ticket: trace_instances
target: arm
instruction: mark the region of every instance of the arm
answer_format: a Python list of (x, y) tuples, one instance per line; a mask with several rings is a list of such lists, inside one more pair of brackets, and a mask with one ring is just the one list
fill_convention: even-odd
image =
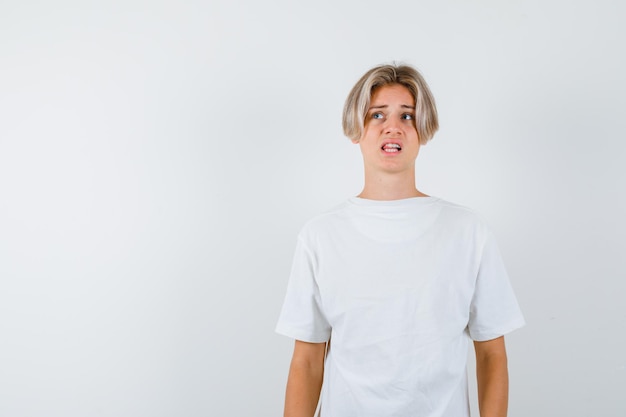
[(474, 342), (476, 357), (476, 366), (479, 408), (481, 417), (506, 417), (507, 413), (508, 399), (508, 380), (507, 357), (503, 336), (492, 340), (480, 342)]
[(326, 343), (310, 343), (296, 340), (290, 367), (287, 385), (285, 401), (284, 417), (313, 417), (318, 403), (323, 379), (324, 361)]

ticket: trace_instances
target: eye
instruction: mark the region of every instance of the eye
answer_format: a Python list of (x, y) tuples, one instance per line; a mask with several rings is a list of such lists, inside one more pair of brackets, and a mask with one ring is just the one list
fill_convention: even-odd
[(406, 113), (401, 116), (401, 118), (404, 120), (412, 120), (414, 119), (413, 115), (409, 113)]
[(383, 119), (383, 114), (380, 112), (376, 112), (371, 115), (372, 120), (373, 119)]

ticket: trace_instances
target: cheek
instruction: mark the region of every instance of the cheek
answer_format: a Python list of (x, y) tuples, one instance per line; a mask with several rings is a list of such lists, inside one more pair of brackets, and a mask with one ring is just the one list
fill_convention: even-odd
[(374, 129), (369, 125), (364, 128), (364, 129), (359, 140), (354, 143), (360, 143), (363, 147), (364, 142), (366, 145), (367, 143), (372, 141), (371, 137), (375, 136), (373, 133)]

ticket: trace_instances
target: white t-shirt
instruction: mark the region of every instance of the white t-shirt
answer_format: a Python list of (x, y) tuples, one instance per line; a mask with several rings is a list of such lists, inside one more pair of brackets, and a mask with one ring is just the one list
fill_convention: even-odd
[(309, 221), (300, 232), (284, 304), (276, 329), (278, 333), (306, 342), (325, 342), (332, 338), (326, 360), (321, 400), (321, 417), (382, 416), (459, 417), (469, 416), (466, 363), (470, 339), (481, 341), (497, 338), (525, 324), (494, 239), (482, 220), (470, 210), (434, 197), (420, 197), (390, 201), (375, 201), (354, 197), (338, 207)]

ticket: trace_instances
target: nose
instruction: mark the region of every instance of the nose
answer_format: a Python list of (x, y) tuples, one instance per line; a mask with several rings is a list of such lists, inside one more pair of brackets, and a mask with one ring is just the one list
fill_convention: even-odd
[(390, 117), (390, 118), (386, 120), (386, 122), (384, 126), (384, 132), (388, 134), (397, 133), (401, 132), (401, 130), (400, 121)]

